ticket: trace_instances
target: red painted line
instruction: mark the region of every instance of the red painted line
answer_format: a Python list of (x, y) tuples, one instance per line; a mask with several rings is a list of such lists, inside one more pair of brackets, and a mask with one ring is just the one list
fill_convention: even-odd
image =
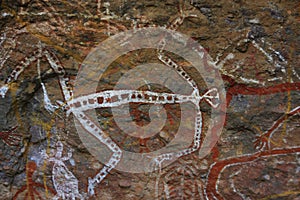
[(297, 109), (292, 111), (280, 117), (273, 125), (268, 131), (265, 135), (264, 133), (264, 137), (269, 137), (274, 130), (279, 127), (281, 123), (285, 120), (286, 120), (286, 118), (294, 115), (298, 113), (300, 113), (300, 108)]
[(244, 156), (231, 158), (219, 161), (214, 164), (211, 169), (208, 175), (207, 183), (206, 188), (206, 192), (209, 200), (210, 199), (214, 199), (213, 195), (219, 199), (223, 199), (223, 197), (216, 191), (216, 187), (219, 175), (224, 168), (228, 165), (232, 164), (236, 164), (248, 162), (253, 161), (261, 157), (263, 157), (275, 155), (290, 154), (300, 152), (300, 147), (296, 147), (298, 148), (282, 149), (277, 149), (273, 150), (261, 151), (251, 155), (246, 155)]

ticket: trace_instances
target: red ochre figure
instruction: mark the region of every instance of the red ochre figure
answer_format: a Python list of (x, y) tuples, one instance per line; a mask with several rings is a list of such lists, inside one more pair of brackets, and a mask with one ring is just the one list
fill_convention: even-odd
[[(41, 189), (45, 190), (45, 188), (43, 184), (34, 182), (32, 178), (34, 172), (36, 171), (37, 167), (36, 163), (33, 161), (28, 161), (26, 165), (27, 184), (21, 187), (14, 196), (13, 199), (14, 200), (20, 199), (18, 197), (21, 193), (25, 192), (24, 197), (25, 200), (29, 199), (31, 200), (35, 200), (36, 196), (37, 198), (42, 200), (45, 199), (38, 191), (36, 188), (43, 188)], [(54, 195), (57, 193), (52, 189), (48, 187), (47, 186), (48, 191), (49, 191)]]

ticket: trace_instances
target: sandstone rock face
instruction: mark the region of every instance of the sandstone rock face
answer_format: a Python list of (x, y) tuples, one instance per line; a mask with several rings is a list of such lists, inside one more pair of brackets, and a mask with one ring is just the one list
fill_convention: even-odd
[(299, 1), (250, 1), (168, 0), (162, 1), (102, 0), (42, 0), (0, 0), (0, 199), (202, 199), (300, 199), (300, 117), (300, 30)]

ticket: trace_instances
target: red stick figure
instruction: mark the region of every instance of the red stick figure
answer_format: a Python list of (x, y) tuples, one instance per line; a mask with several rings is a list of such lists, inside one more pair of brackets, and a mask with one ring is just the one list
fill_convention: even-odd
[[(29, 161), (26, 165), (27, 180), (27, 184), (21, 187), (21, 189), (17, 191), (18, 192), (14, 195), (13, 200), (16, 200), (19, 194), (24, 193), (22, 192), (26, 191), (24, 195), (24, 199), (27, 200), (27, 199), (34, 200), (36, 196), (40, 199), (43, 200), (42, 196), (40, 194), (36, 188), (41, 188), (45, 189), (45, 188), (43, 184), (34, 182), (32, 178), (34, 172), (36, 171), (37, 167), (36, 163), (33, 161)], [(48, 189), (54, 196), (56, 193), (53, 189), (49, 188)]]

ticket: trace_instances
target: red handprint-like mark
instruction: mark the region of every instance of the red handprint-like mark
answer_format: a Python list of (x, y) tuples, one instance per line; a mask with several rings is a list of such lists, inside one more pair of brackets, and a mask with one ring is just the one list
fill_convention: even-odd
[(22, 139), (22, 135), (14, 132), (17, 128), (17, 126), (8, 131), (0, 132), (0, 137), (3, 141), (5, 143), (10, 146), (15, 146), (19, 145), (19, 144)]

